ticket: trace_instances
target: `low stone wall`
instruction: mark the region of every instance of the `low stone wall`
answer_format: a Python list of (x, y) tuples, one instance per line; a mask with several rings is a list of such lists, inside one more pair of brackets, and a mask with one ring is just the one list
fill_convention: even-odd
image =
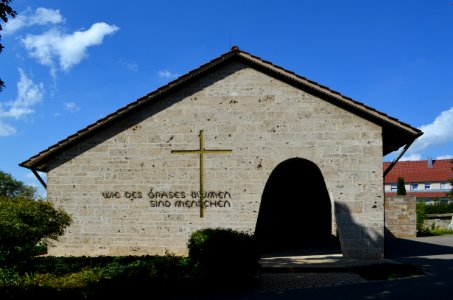
[(433, 228), (452, 229), (448, 227), (453, 223), (453, 213), (449, 213), (445, 214), (427, 214), (425, 215), (424, 226), (426, 228)]
[(384, 202), (385, 208), (385, 219), (386, 237), (395, 237), (399, 238), (412, 237), (416, 237), (417, 233), (416, 224), (416, 196), (395, 196), (393, 197), (386, 197)]

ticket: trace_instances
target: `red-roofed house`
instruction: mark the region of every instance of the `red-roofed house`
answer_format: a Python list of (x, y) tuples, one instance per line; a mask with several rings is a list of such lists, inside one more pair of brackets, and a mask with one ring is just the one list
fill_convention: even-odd
[[(384, 179), (385, 187), (385, 196), (395, 196), (397, 192), (397, 187), (398, 177), (403, 177), (405, 184), (406, 194), (410, 196), (416, 196), (418, 201), (424, 201), (428, 203), (437, 200), (444, 202), (453, 202), (453, 198), (447, 194), (453, 189), (449, 181), (453, 176), (451, 159), (445, 159), (437, 160), (427, 159), (429, 160), (411, 161), (401, 161), (397, 162)], [(383, 168), (385, 171), (391, 163), (389, 162), (384, 162)]]

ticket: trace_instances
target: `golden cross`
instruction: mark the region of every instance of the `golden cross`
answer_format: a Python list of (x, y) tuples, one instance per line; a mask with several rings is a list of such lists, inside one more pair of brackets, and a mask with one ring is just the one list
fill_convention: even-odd
[(199, 137), (199, 149), (191, 150), (171, 150), (171, 153), (184, 154), (199, 154), (200, 176), (200, 218), (204, 218), (204, 184), (203, 186), (204, 178), (204, 154), (227, 153), (233, 152), (232, 150), (224, 149), (213, 149), (209, 150), (204, 148), (204, 139), (203, 130), (200, 130)]

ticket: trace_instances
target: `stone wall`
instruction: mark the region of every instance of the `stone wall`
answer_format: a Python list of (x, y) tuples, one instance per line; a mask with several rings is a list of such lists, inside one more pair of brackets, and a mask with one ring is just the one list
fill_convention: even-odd
[(451, 213), (448, 213), (444, 214), (426, 214), (424, 222), (424, 228), (434, 228), (449, 229), (451, 230), (453, 226), (453, 214)]
[[(351, 258), (383, 258), (384, 211), (382, 181), (382, 136), (381, 127), (285, 83), (239, 63), (233, 63), (161, 100), (60, 154), (49, 163), (48, 182), (48, 199), (69, 212), (75, 221), (50, 251), (50, 255), (100, 255), (187, 254), (186, 244), (191, 233), (197, 229), (209, 227), (225, 227), (251, 232), (255, 229), (262, 193), (271, 172), (283, 161), (298, 157), (314, 162), (322, 172), (331, 201), (336, 203), (335, 219), (345, 256)], [(199, 149), (199, 130), (204, 130), (204, 147), (208, 149), (231, 149), (231, 153), (206, 154), (204, 186), (211, 196), (204, 218), (200, 218), (199, 209), (196, 204), (199, 187), (199, 160), (197, 154), (172, 154), (172, 150)], [(301, 184), (301, 192), (311, 187)]]
[(393, 197), (385, 197), (385, 222), (386, 232), (388, 233), (388, 237), (409, 238), (416, 237), (417, 233), (416, 224), (416, 196), (395, 196)]

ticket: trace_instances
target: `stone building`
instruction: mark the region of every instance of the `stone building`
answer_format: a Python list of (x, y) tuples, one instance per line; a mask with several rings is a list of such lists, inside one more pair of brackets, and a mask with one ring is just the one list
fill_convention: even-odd
[(38, 175), (37, 171), (47, 173), (47, 199), (72, 214), (74, 221), (65, 234), (48, 252), (52, 255), (102, 255), (187, 254), (186, 244), (191, 233), (197, 229), (223, 227), (255, 233), (263, 249), (278, 250), (318, 246), (333, 236), (338, 235), (343, 255), (348, 258), (377, 259), (384, 257), (384, 225), (383, 156), (413, 142), (423, 132), (381, 112), (233, 46), (230, 51), (131, 103), (44, 150), (20, 164)]

